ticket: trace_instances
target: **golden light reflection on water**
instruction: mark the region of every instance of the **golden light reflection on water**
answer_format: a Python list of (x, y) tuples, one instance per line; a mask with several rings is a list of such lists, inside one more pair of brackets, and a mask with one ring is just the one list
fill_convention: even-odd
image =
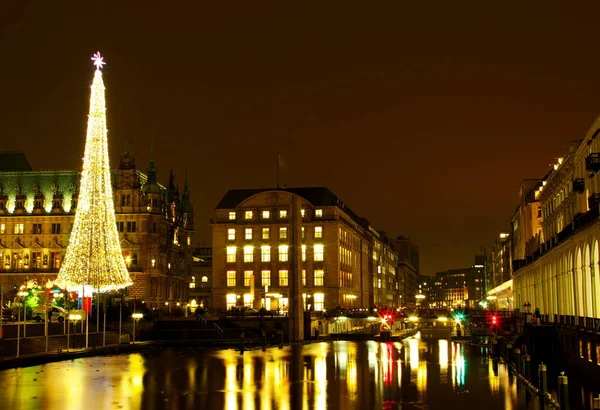
[(440, 339), (438, 342), (439, 355), (440, 375), (440, 384), (447, 384), (448, 374), (448, 362), (449, 358), (448, 353), (449, 345), (448, 340), (444, 339)]
[[(478, 391), (481, 397), (497, 396), (496, 407), (490, 406), (489, 410), (501, 408), (512, 410), (519, 408), (516, 385), (505, 366), (479, 361), (470, 362), (472, 377), (466, 379), (467, 361), (464, 345), (443, 340), (427, 342), (412, 337), (402, 343), (350, 342), (319, 343), (288, 347), (240, 352), (233, 350), (194, 351), (171, 349), (151, 353), (81, 359), (35, 367), (0, 372), (0, 385), (16, 385), (14, 390), (3, 391), (1, 410), (51, 408), (90, 408), (90, 402), (98, 408), (144, 409), (185, 409), (304, 410), (388, 408), (384, 404), (421, 403), (437, 408), (433, 403), (451, 399), (457, 394), (470, 393), (460, 397), (465, 402)], [(52, 381), (59, 375), (66, 381), (62, 390), (54, 388)], [(452, 388), (439, 388), (450, 380), (451, 371)], [(45, 378), (51, 380), (39, 383), (31, 380)]]

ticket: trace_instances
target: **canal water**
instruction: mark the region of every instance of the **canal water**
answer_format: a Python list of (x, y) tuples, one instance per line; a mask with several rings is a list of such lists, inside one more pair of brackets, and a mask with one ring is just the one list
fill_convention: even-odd
[(540, 403), (510, 375), (506, 366), (492, 361), (482, 348), (443, 340), (426, 342), (415, 337), (396, 343), (358, 342), (337, 341), (248, 351), (195, 349), (158, 349), (141, 353), (84, 358), (30, 367), (0, 371), (0, 410), (52, 409), (173, 409), (280, 410), (337, 409), (349, 410), (394, 409), (540, 409)]

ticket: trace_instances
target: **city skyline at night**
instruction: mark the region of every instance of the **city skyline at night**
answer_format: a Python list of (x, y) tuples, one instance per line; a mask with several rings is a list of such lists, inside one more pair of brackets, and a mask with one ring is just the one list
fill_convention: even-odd
[[(600, 110), (595, 98), (600, 85), (596, 79), (591, 12), (519, 5), (519, 14), (508, 3), (504, 9), (484, 5), (459, 12), (444, 4), (431, 11), (420, 5), (386, 5), (360, 10), (322, 5), (319, 9), (281, 5), (266, 10), (244, 5), (229, 11), (214, 5), (190, 6), (187, 14), (150, 4), (143, 8), (113, 3), (102, 7), (86, 3), (67, 10), (49, 4), (27, 5), (13, 3), (0, 6), (4, 29), (0, 47), (5, 63), (0, 68), (0, 132), (4, 137), (0, 151), (24, 150), (34, 169), (80, 169), (87, 106), (86, 93), (92, 76), (85, 67), (91, 54), (100, 49), (112, 63), (105, 70), (112, 168), (127, 139), (141, 164), (147, 164), (154, 144), (157, 164), (168, 164), (181, 179), (187, 169), (197, 217), (196, 244), (210, 245), (210, 216), (220, 197), (230, 189), (276, 187), (277, 150), (284, 161), (279, 180), (287, 186), (328, 186), (359, 213), (392, 236), (407, 235), (420, 246), (423, 274), (465, 266), (484, 245), (489, 251), (494, 238), (508, 227), (508, 221), (518, 203), (518, 187), (523, 178), (542, 178), (573, 140), (582, 138)], [(164, 181), (170, 169), (158, 169)]]

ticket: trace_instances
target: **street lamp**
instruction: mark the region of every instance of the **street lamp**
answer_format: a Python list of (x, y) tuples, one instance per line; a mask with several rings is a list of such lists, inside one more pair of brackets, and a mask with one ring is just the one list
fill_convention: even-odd
[[(21, 299), (21, 303), (23, 303), (24, 319), (24, 329), (23, 336), (25, 339), (26, 335), (26, 303), (23, 302), (24, 298), (28, 297), (28, 292), (23, 290), (22, 290), (17, 293), (17, 294)], [(20, 325), (18, 322), (17, 327), (18, 331), (17, 336), (17, 352), (16, 357), (19, 357), (20, 353)], [(20, 308), (18, 311), (20, 317)]]
[[(81, 320), (82, 317), (81, 314), (75, 314), (71, 313), (68, 317), (69, 322), (71, 321), (75, 322), (75, 329), (77, 321)], [(69, 347), (70, 347), (69, 343), (70, 333), (70, 322), (67, 326), (67, 352), (69, 351)]]
[(136, 322), (142, 318), (144, 314), (140, 313), (134, 313), (132, 314), (133, 322), (133, 345), (135, 342), (136, 326)]

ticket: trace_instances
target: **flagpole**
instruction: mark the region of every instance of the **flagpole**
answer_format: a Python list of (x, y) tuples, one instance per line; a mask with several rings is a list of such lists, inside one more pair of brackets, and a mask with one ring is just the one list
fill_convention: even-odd
[(277, 177), (276, 175), (277, 181), (277, 186), (278, 190), (280, 188), (279, 179), (279, 173), (280, 161), (280, 157), (279, 150), (277, 150)]

